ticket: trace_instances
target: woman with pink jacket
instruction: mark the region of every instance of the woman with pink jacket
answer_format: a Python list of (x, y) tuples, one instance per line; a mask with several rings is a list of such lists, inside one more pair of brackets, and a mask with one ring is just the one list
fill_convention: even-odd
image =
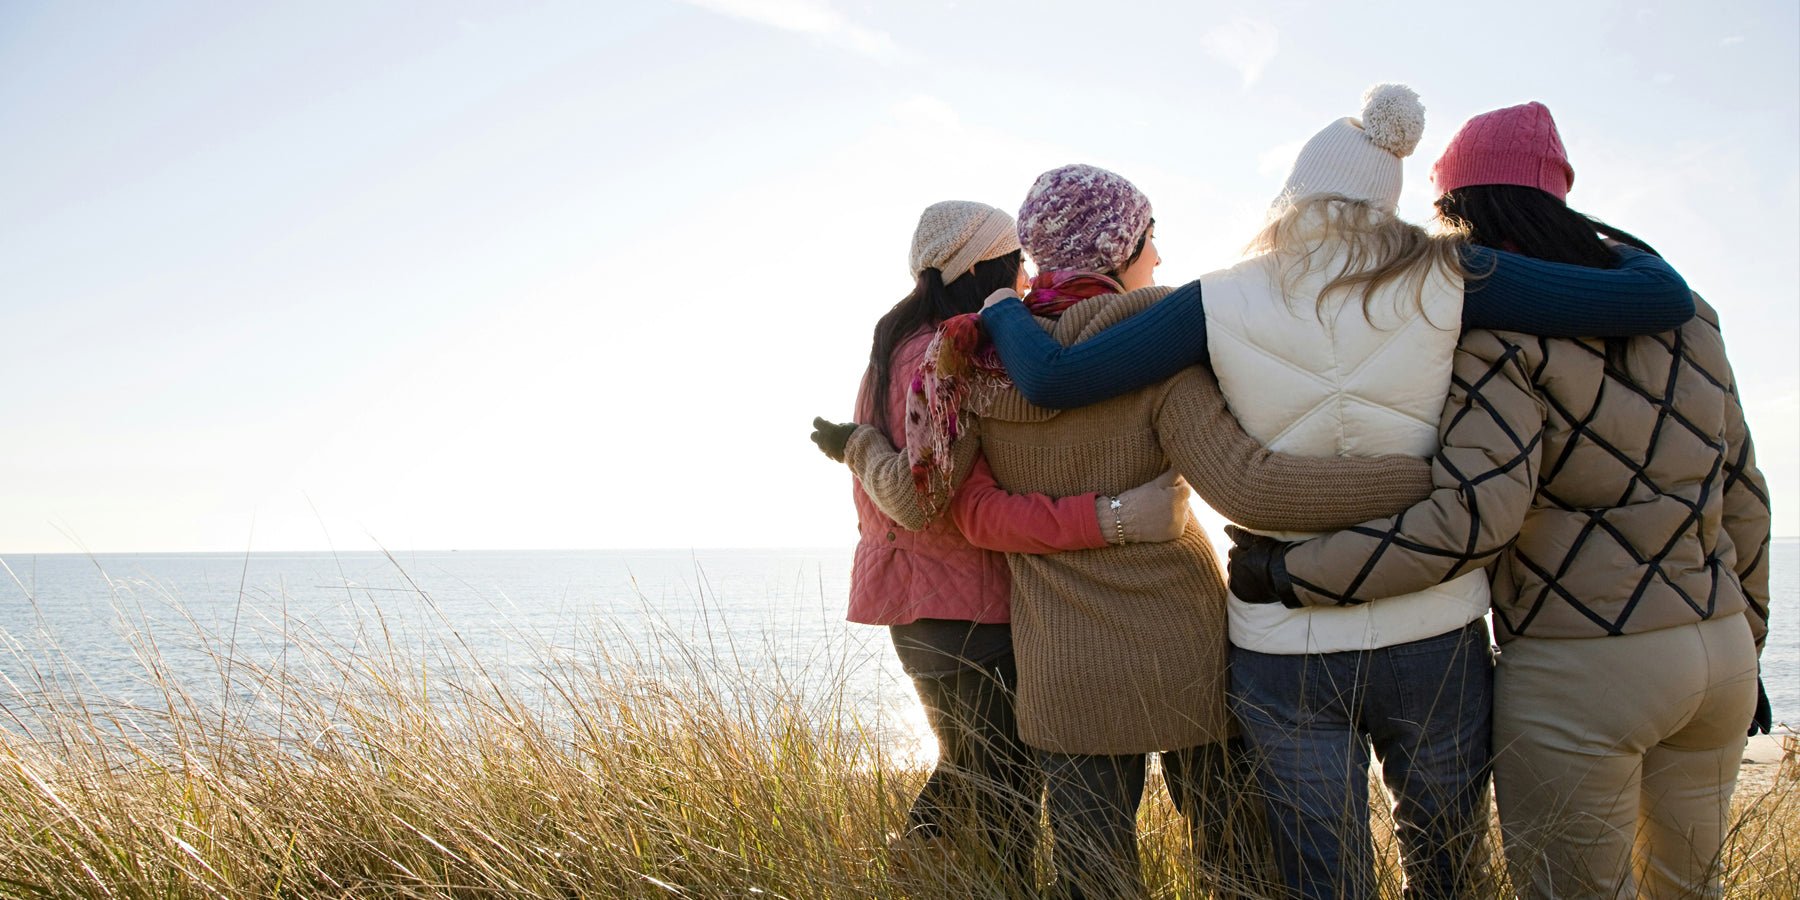
[[(1120, 495), (1118, 505), (1092, 492), (1058, 499), (1037, 495), (1010, 495), (998, 488), (983, 459), (969, 454), (958, 471), (962, 484), (944, 516), (918, 506), (881, 511), (859, 481), (854, 494), (860, 532), (852, 569), (849, 621), (888, 627), (901, 664), (913, 682), (939, 745), (939, 761), (909, 811), (903, 842), (952, 838), (988, 857), (1003, 884), (1013, 893), (1030, 890), (1041, 779), (1029, 751), (1017, 742), (1012, 689), (1017, 679), (1010, 624), (1010, 580), (1005, 553), (1047, 553), (1103, 547), (1112, 542), (1173, 539), (1185, 523), (1186, 491), (1169, 476)], [(1020, 285), (1021, 256), (1013, 219), (1003, 211), (975, 202), (946, 201), (925, 209), (914, 236), (910, 260), (915, 288), (877, 323), (869, 362), (856, 401), (857, 421), (873, 424), (890, 440), (903, 446), (906, 397), (927, 345), (943, 319), (978, 310), (984, 297), (998, 288)], [(828, 454), (842, 460), (851, 431), (820, 421), (813, 437)]]

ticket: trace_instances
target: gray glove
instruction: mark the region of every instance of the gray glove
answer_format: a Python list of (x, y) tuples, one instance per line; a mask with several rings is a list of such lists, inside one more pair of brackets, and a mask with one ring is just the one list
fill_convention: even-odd
[(837, 462), (844, 462), (846, 446), (855, 430), (859, 427), (857, 423), (834, 423), (821, 417), (816, 417), (813, 421), (814, 430), (811, 434), (811, 439), (825, 455)]
[(1178, 538), (1186, 528), (1189, 511), (1189, 486), (1171, 470), (1144, 484), (1124, 491), (1116, 498), (1101, 496), (1096, 499), (1096, 513), (1101, 532), (1109, 544), (1164, 542)]

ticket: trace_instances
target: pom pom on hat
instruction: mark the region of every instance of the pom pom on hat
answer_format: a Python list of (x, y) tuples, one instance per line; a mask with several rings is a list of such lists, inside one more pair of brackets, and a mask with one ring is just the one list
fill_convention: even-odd
[(1152, 211), (1148, 198), (1133, 184), (1116, 173), (1090, 165), (1072, 164), (1045, 172), (1034, 182), (1019, 212), (1019, 242), (1042, 270), (1113, 271), (1128, 261), (1151, 223)]
[(1416, 92), (1404, 85), (1384, 83), (1373, 86), (1365, 93), (1362, 115), (1362, 127), (1372, 143), (1397, 157), (1403, 158), (1411, 155), (1422, 137), (1425, 121), (1425, 110)]
[(975, 201), (943, 201), (927, 207), (922, 213), (914, 234), (909, 259), (910, 272), (915, 279), (927, 268), (939, 269), (943, 284), (948, 285), (969, 271), (979, 262), (995, 258), (1020, 248), (1012, 216), (997, 208)]
[(1402, 159), (1416, 148), (1424, 128), (1424, 108), (1415, 92), (1402, 84), (1377, 84), (1364, 95), (1363, 120), (1342, 117), (1313, 136), (1301, 150), (1277, 200), (1278, 204), (1316, 195), (1332, 195), (1365, 202), (1391, 213), (1397, 206), (1402, 184)]

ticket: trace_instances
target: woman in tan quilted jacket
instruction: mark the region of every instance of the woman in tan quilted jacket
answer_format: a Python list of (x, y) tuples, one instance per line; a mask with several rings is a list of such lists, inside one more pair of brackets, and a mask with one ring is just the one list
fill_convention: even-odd
[[(1372, 603), (1491, 565), (1494, 626), (1502, 649), (1496, 673), (1494, 722), (1495, 780), (1507, 860), (1516, 890), (1527, 897), (1718, 896), (1719, 855), (1746, 733), (1770, 726), (1766, 697), (1758, 697), (1757, 660), (1767, 628), (1769, 509), (1715, 312), (1698, 302), (1698, 316), (1674, 332), (1628, 339), (1552, 339), (1498, 331), (1468, 331), (1459, 343), (1430, 499), (1398, 516), (1289, 546), (1245, 537), (1232, 555), (1233, 594), (1294, 606)], [(1641, 243), (1569, 209), (1564, 202), (1573, 174), (1548, 111), (1536, 103), (1487, 113), (1464, 125), (1434, 169), (1440, 214), (1468, 226), (1475, 241), (1553, 260), (1605, 267), (1613, 257), (1599, 235)]]
[[(1141, 890), (1134, 819), (1145, 781), (1147, 754), (1160, 751), (1164, 776), (1177, 806), (1186, 816), (1214, 891), (1261, 896), (1268, 889), (1253, 865), (1231, 855), (1248, 842), (1234, 827), (1229, 807), (1247, 773), (1231, 771), (1224, 745), (1236, 730), (1225, 705), (1226, 618), (1224, 586), (1211, 544), (1191, 521), (1176, 541), (1042, 555), (1010, 554), (1020, 738), (1038, 751), (1048, 782), (1046, 801), (1060, 888), (1068, 896), (1137, 896)], [(1316, 529), (1329, 522), (1342, 527), (1374, 510), (1393, 511), (1413, 498), (1416, 457), (1311, 458), (1272, 453), (1246, 434), (1227, 409), (1213, 374), (1200, 366), (1102, 403), (1062, 412), (1035, 407), (1006, 383), (996, 357), (981, 348), (966, 320), (951, 320), (940, 330), (908, 408), (908, 456), (894, 454), (875, 429), (859, 429), (849, 442), (848, 460), (877, 504), (901, 509), (942, 503), (978, 445), (1006, 490), (1068, 496), (1096, 490), (1111, 496), (1173, 467), (1216, 509), (1236, 521), (1267, 529)], [(1066, 346), (1148, 307), (1170, 291), (1150, 284), (1157, 257), (1148, 200), (1124, 178), (1092, 166), (1066, 166), (1040, 176), (1020, 213), (1020, 239), (1041, 269), (1026, 300), (1047, 333)]]

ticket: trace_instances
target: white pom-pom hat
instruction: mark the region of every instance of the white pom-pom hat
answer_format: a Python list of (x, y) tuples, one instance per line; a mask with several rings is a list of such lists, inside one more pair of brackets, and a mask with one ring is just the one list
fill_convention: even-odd
[(1367, 202), (1388, 212), (1396, 209), (1402, 185), (1402, 159), (1412, 153), (1424, 133), (1424, 108), (1414, 90), (1399, 84), (1377, 84), (1364, 93), (1362, 118), (1344, 118), (1332, 123), (1311, 138), (1299, 153), (1277, 201), (1278, 205), (1317, 195), (1334, 195)]

